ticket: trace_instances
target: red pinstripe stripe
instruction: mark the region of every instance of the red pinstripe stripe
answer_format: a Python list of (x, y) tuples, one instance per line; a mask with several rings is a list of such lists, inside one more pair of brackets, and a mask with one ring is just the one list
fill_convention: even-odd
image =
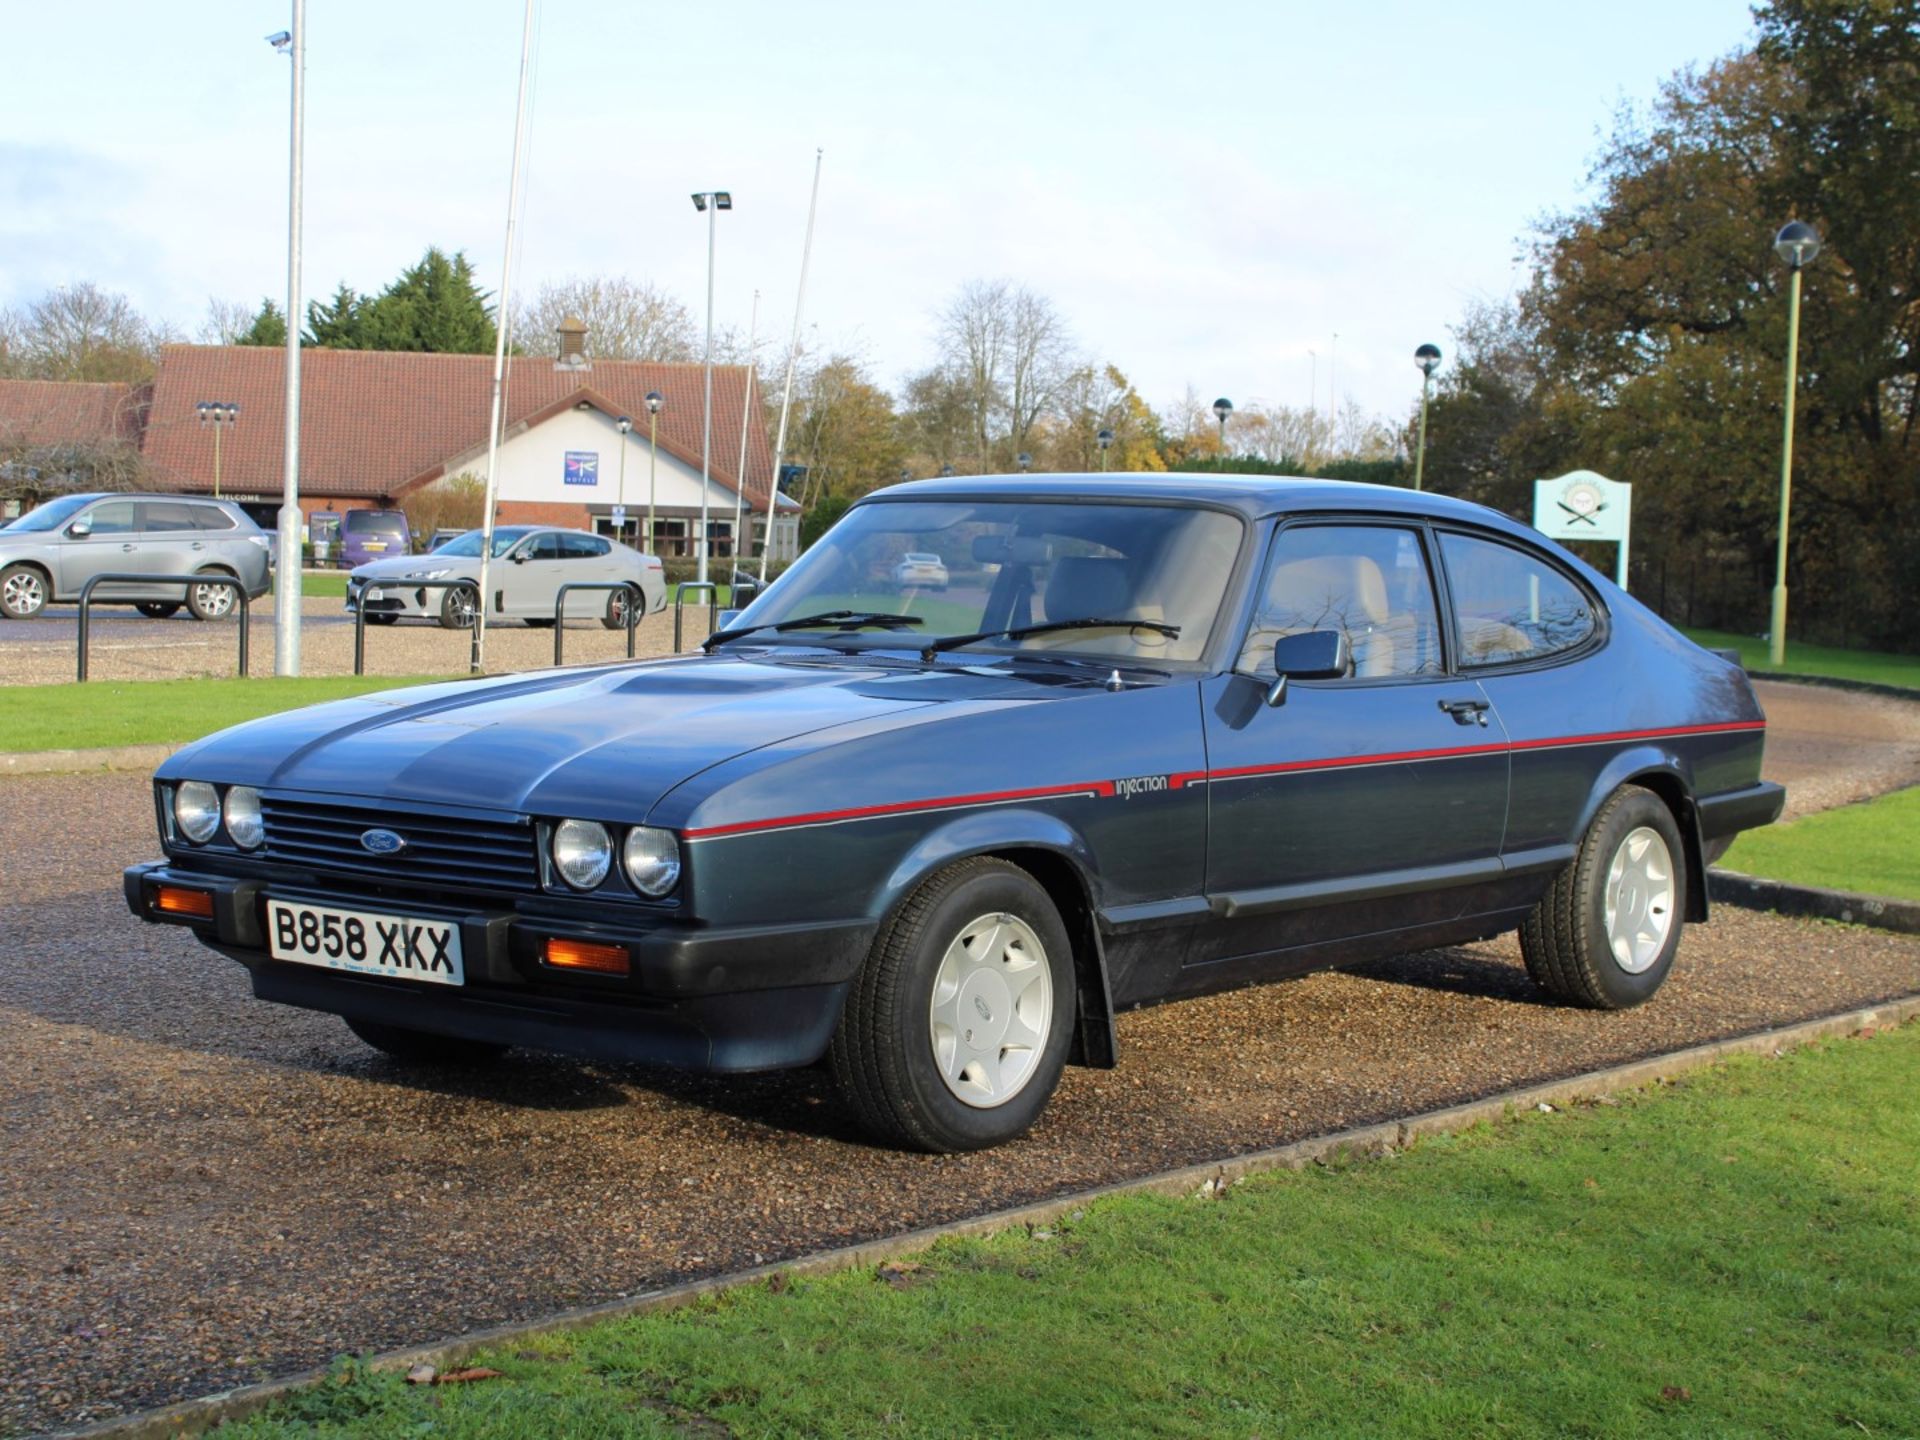
[[(1764, 731), (1765, 721), (1745, 721), (1591, 734), (1465, 746), (1314, 759), (1273, 764), (1170, 774), (1169, 788), (1175, 790), (1194, 784), (1250, 777), (1455, 758), (1520, 751), (1711, 734)], [(943, 797), (763, 819), (690, 829), (682, 833), (688, 841), (763, 831), (819, 825), (886, 816), (1007, 803), (1023, 800), (1091, 795), (1110, 797), (1116, 792), (1113, 780), (1099, 780), (1076, 784)]]

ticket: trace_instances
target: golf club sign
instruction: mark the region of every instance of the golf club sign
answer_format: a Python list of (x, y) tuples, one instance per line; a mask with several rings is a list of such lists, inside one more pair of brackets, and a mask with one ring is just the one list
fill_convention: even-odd
[(1632, 485), (1613, 481), (1593, 471), (1577, 470), (1554, 479), (1535, 480), (1533, 526), (1543, 534), (1557, 540), (1599, 540), (1617, 544), (1616, 580), (1623, 590), (1627, 587)]

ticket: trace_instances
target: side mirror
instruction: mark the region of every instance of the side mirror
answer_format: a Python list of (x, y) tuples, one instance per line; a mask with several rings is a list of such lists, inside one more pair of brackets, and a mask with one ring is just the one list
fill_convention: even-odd
[(530, 556), (524, 551), (515, 551), (509, 557), (512, 563), (519, 565), (525, 564)]
[(87, 538), (92, 532), (92, 524), (90, 519), (83, 517), (74, 521), (67, 529), (67, 535), (72, 538), (79, 539)]
[(1344, 631), (1316, 630), (1286, 636), (1276, 641), (1274, 649), (1275, 679), (1267, 692), (1267, 705), (1276, 707), (1285, 703), (1289, 679), (1343, 679), (1351, 669), (1350, 643)]

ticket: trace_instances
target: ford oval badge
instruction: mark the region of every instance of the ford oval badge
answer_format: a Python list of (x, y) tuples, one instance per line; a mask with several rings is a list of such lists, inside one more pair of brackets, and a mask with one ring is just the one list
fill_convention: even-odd
[(374, 828), (363, 832), (360, 837), (360, 843), (365, 850), (376, 855), (390, 855), (397, 854), (405, 848), (407, 843), (404, 837), (390, 829)]

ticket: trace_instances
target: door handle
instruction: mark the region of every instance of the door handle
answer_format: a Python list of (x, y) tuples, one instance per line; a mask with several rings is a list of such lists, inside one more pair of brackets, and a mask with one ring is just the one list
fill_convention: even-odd
[(122, 548), (123, 552), (132, 552), (136, 550), (137, 546), (132, 543), (123, 543)]
[(1443, 700), (1438, 701), (1439, 708), (1452, 716), (1456, 723), (1463, 725), (1476, 724), (1484, 728), (1488, 723), (1487, 716), (1488, 702), (1481, 699)]
[(203, 550), (205, 547), (204, 542), (196, 542), (191, 542), (191, 549), (197, 551)]

